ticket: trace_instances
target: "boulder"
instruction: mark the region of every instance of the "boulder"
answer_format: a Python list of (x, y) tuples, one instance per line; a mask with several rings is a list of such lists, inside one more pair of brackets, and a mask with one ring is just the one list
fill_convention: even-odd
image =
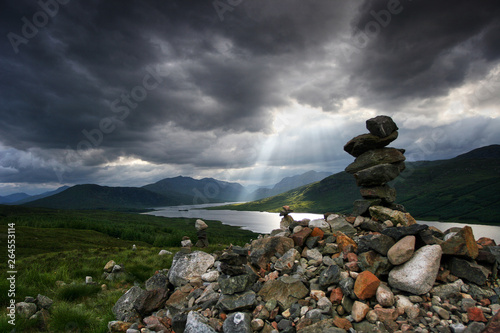
[(113, 260), (111, 260), (107, 262), (103, 269), (105, 271), (103, 272), (111, 273), (113, 269), (113, 268), (116, 264), (117, 263)]
[(387, 256), (392, 265), (400, 265), (407, 261), (412, 257), (415, 250), (415, 240), (416, 240), (415, 236), (410, 235), (404, 237), (392, 246), (387, 253)]
[(384, 147), (391, 143), (392, 141), (396, 140), (399, 132), (395, 131), (388, 136), (383, 138), (381, 138), (372, 134), (363, 134), (355, 137), (345, 144), (344, 151), (355, 157), (357, 157), (366, 152), (370, 150), (379, 149)]
[(362, 197), (366, 199), (380, 199), (386, 203), (393, 203), (396, 199), (396, 190), (388, 185), (386, 183), (385, 185), (377, 186), (365, 187), (361, 187), (360, 192)]
[(195, 227), (197, 231), (204, 230), (208, 228), (208, 226), (203, 220), (199, 219), (197, 219), (195, 223)]
[(33, 303), (20, 302), (15, 304), (17, 315), (18, 313), (21, 317), (28, 318), (29, 318), (35, 314), (37, 310), (37, 306)]
[(38, 294), (35, 300), (35, 304), (37, 305), (38, 309), (45, 309), (49, 310), (53, 303), (53, 300), (46, 296), (39, 294)]
[(368, 271), (363, 271), (357, 276), (354, 286), (354, 293), (359, 299), (364, 300), (368, 299), (376, 295), (376, 292), (381, 282), (374, 274)]
[(359, 322), (363, 320), (370, 309), (370, 308), (367, 304), (357, 301), (355, 301), (353, 305), (352, 310), (351, 316), (355, 322)]
[(389, 250), (395, 243), (395, 241), (390, 237), (383, 234), (377, 234), (373, 235), (368, 239), (368, 243), (367, 245), (373, 250), (382, 255), (386, 256)]
[(229, 315), (224, 322), (223, 327), (223, 333), (252, 333), (251, 321), (252, 319), (250, 314), (246, 312), (236, 312)]
[(476, 259), (478, 255), (478, 247), (473, 235), (472, 228), (468, 226), (466, 226), (446, 240), (441, 245), (444, 254), (450, 255), (461, 256), (472, 259)]
[[(408, 226), (416, 224), (416, 220), (408, 213), (404, 213), (398, 210), (393, 210), (389, 208), (381, 206), (373, 206), (369, 208), (372, 218), (380, 221), (384, 221), (388, 220), (392, 221), (396, 225), (400, 224), (403, 226)], [(398, 238), (392, 237), (397, 240)], [(388, 234), (384, 232), (384, 234)]]
[(295, 261), (300, 259), (301, 255), (300, 254), (295, 248), (292, 248), (289, 250), (279, 258), (276, 262), (274, 266), (275, 269), (282, 272), (284, 274), (288, 274), (292, 272), (293, 268), (295, 265)]
[(132, 322), (140, 317), (136, 310), (135, 311), (134, 305), (137, 299), (147, 292), (136, 285), (128, 290), (125, 294), (120, 297), (113, 307), (112, 310), (115, 316), (118, 321)]
[(368, 119), (366, 122), (366, 127), (369, 131), (372, 134), (382, 138), (386, 137), (399, 129), (391, 117), (382, 115), (381, 116), (377, 116), (373, 118)]
[(391, 307), (393, 306), (395, 302), (395, 298), (393, 293), (390, 287), (388, 287), (385, 283), (381, 283), (377, 289), (376, 294), (376, 298), (378, 303), (384, 307)]
[(353, 206), (353, 210), (352, 215), (355, 216), (369, 216), (369, 211), (368, 211), (371, 206), (377, 206), (381, 204), (382, 203), (382, 199), (359, 199), (354, 201)]
[(222, 294), (218, 300), (217, 307), (224, 311), (230, 312), (254, 308), (256, 301), (256, 295), (254, 291), (250, 290), (243, 293), (239, 293), (231, 295)]
[(288, 309), (294, 303), (308, 295), (309, 295), (309, 290), (298, 278), (284, 276), (276, 280), (270, 280), (265, 282), (258, 294), (262, 297), (265, 302), (272, 299), (277, 301), (279, 306), (283, 310)]
[(340, 282), (341, 278), (341, 268), (336, 265), (332, 265), (330, 266), (329, 266), (321, 272), (318, 279), (318, 283), (320, 287), (325, 288), (333, 284), (337, 284)]
[(168, 285), (169, 283), (167, 275), (161, 273), (157, 273), (151, 277), (145, 282), (145, 286), (146, 290), (163, 289), (168, 289)]
[(441, 247), (438, 245), (426, 245), (415, 252), (415, 253), (411, 259), (402, 265), (396, 267), (391, 270), (388, 281), (391, 287), (419, 295), (429, 292), (435, 281), (439, 270), (442, 253)]
[(359, 263), (358, 264), (361, 270), (365, 270), (371, 272), (379, 278), (387, 276), (392, 268), (393, 267), (388, 260), (387, 257), (381, 255), (372, 250), (365, 252), (358, 255), (358, 259)]
[(294, 243), (294, 245), (302, 247), (304, 244), (306, 240), (312, 232), (312, 230), (308, 227), (304, 227), (306, 228), (303, 228), (299, 231), (294, 233), (291, 237)]
[(309, 221), (308, 226), (311, 229), (318, 228), (328, 232), (331, 231), (330, 226), (330, 224), (324, 219), (317, 219)]
[(294, 247), (294, 242), (291, 238), (285, 237), (276, 236), (272, 237), (267, 237), (259, 239), (253, 241), (251, 245), (251, 251), (249, 257), (249, 261), (254, 265), (266, 270), (271, 257), (277, 253), (282, 255), (289, 250)]
[(404, 237), (408, 235), (417, 235), (423, 231), (427, 230), (428, 226), (427, 225), (417, 224), (412, 224), (406, 227), (389, 227), (382, 230), (381, 233), (391, 237), (395, 240), (397, 241)]
[(185, 328), (184, 333), (216, 333), (216, 332), (209, 324), (209, 320), (203, 316), (199, 313), (194, 311), (190, 311), (188, 314)]
[(168, 290), (162, 289), (156, 289), (143, 292), (135, 299), (134, 304), (134, 308), (140, 315), (144, 316), (153, 312), (163, 307), (165, 303), (168, 298)]
[(375, 166), (381, 164), (391, 164), (401, 162), (406, 160), (404, 156), (399, 149), (391, 148), (382, 148), (368, 151), (362, 154), (356, 158), (354, 162), (347, 166), (345, 169), (346, 172), (353, 174), (364, 169)]
[(173, 257), (173, 262), (168, 274), (168, 279), (174, 286), (178, 287), (188, 283), (190, 279), (196, 276), (200, 276), (204, 273), (213, 265), (215, 261), (213, 256), (201, 251), (197, 251), (190, 253), (184, 253), (180, 251)]
[(478, 285), (484, 285), (486, 282), (488, 277), (491, 272), (483, 266), (473, 262), (455, 257), (452, 257), (449, 262), (449, 267), (451, 274), (469, 281), (474, 283)]
[(223, 275), (218, 278), (218, 282), (222, 293), (225, 294), (230, 295), (248, 290), (253, 284), (257, 278), (255, 275), (245, 274), (244, 275), (232, 276)]
[(488, 322), (483, 332), (481, 333), (493, 333), (500, 332), (500, 311), (497, 311), (496, 314), (494, 314)]
[(336, 218), (329, 220), (328, 223), (330, 225), (331, 229), (334, 233), (339, 231), (350, 237), (355, 236), (353, 235), (357, 232), (353, 225), (346, 220), (345, 217), (340, 216)]
[(383, 185), (395, 179), (405, 167), (404, 162), (400, 162), (395, 164), (382, 164), (370, 167), (359, 171), (354, 174), (355, 179), (358, 186), (372, 186)]

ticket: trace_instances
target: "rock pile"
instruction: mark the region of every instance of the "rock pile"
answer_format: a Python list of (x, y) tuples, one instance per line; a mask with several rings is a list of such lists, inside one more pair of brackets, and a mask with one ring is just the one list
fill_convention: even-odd
[(208, 247), (209, 245), (206, 229), (208, 228), (208, 226), (203, 220), (199, 219), (195, 221), (195, 227), (197, 231), (197, 236), (198, 240), (195, 246), (201, 248)]
[(209, 254), (184, 248), (176, 254), (170, 271), (161, 271), (146, 282), (145, 289), (135, 285), (122, 296), (113, 308), (117, 321), (109, 323), (110, 332), (144, 333), (149, 332), (203, 333), (224, 332), (305, 332), (437, 332), (441, 333), (500, 332), (500, 289), (497, 278), (500, 250), (493, 240), (483, 238), (476, 241), (470, 227), (442, 231), (420, 224), (402, 225), (390, 209), (382, 206), (389, 214), (387, 220), (359, 216), (354, 217), (331, 214), (320, 220), (293, 221), (288, 228), (276, 230), (243, 247), (233, 246), (222, 252)]
[(389, 182), (397, 177), (405, 168), (404, 149), (389, 148), (385, 147), (398, 137), (398, 127), (390, 117), (386, 116), (377, 116), (366, 121), (366, 126), (370, 133), (360, 135), (350, 140), (344, 147), (345, 151), (356, 158), (355, 161), (346, 167), (345, 171), (354, 175), (357, 185), (361, 187), (360, 190), (363, 200), (357, 200), (354, 204), (354, 210), (353, 215), (367, 215), (369, 206), (383, 206), (391, 208), (402, 209), (394, 204), (396, 197), (396, 190), (387, 184)]
[(49, 310), (53, 304), (53, 300), (46, 296), (38, 294), (36, 298), (31, 297), (27, 296), (23, 302), (19, 302), (15, 304), (15, 310), (19, 316), (25, 318), (29, 318), (30, 321), (36, 321), (38, 324), (38, 328), (42, 331), (46, 331), (48, 322), (50, 315)]

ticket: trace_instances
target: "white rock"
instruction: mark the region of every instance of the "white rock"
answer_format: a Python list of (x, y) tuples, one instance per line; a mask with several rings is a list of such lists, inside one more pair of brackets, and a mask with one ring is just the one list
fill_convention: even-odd
[(93, 282), (92, 276), (86, 276), (85, 281), (86, 284), (92, 284)]
[(390, 288), (385, 284), (381, 283), (377, 289), (376, 294), (376, 298), (379, 304), (385, 307), (392, 307), (394, 304), (395, 300), (394, 295)]
[(396, 267), (391, 270), (388, 281), (391, 287), (412, 293), (418, 295), (424, 294), (430, 291), (436, 279), (440, 265), (442, 253), (441, 245), (427, 245), (416, 251), (411, 259), (402, 265)]
[(195, 223), (195, 227), (197, 231), (203, 230), (208, 228), (208, 226), (203, 220), (199, 219), (197, 219)]
[(215, 270), (216, 271), (210, 271), (201, 275), (201, 279), (206, 282), (212, 282), (216, 281), (219, 277), (220, 276), (219, 272)]
[(181, 241), (181, 246), (184, 247), (192, 247), (193, 245), (190, 239), (185, 240)]
[(173, 262), (168, 274), (169, 281), (175, 286), (181, 286), (189, 282), (191, 278), (204, 274), (214, 264), (215, 260), (213, 256), (201, 251), (196, 251), (188, 254), (180, 252), (177, 252), (173, 259)]
[(328, 230), (328, 231), (331, 230), (330, 225), (328, 222), (323, 219), (317, 219), (310, 221), (308, 225), (309, 227), (309, 228), (313, 229), (317, 227), (318, 228)]
[(354, 321), (359, 322), (363, 320), (367, 314), (370, 309), (368, 305), (364, 303), (357, 301), (355, 301), (353, 305), (351, 315), (354, 320)]
[(327, 221), (331, 221), (339, 217), (341, 215), (335, 214), (330, 214), (329, 216), (328, 214)]
[(159, 253), (159, 255), (171, 255), (172, 253), (172, 252), (165, 250), (161, 250)]

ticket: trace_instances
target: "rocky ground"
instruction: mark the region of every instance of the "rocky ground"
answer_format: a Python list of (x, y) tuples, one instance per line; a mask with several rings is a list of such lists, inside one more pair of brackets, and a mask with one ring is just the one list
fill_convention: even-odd
[(109, 323), (110, 332), (184, 332), (188, 333), (223, 332), (422, 332), (500, 332), (500, 290), (497, 278), (500, 250), (493, 240), (485, 238), (475, 240), (471, 227), (442, 231), (416, 223), (410, 214), (379, 206), (370, 207), (370, 217), (325, 214), (325, 219), (296, 221), (256, 240), (244, 247), (232, 246), (221, 253), (209, 254), (184, 248), (176, 254), (171, 269), (160, 271), (146, 282), (144, 288), (135, 285), (121, 297), (113, 308), (117, 320)]

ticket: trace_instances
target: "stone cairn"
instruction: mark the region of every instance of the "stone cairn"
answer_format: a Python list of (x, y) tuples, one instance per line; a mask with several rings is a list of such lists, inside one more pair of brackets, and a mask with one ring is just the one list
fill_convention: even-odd
[(357, 185), (361, 187), (360, 190), (363, 200), (359, 200), (355, 201), (353, 215), (356, 216), (361, 215), (368, 216), (369, 207), (374, 206), (382, 206), (405, 211), (402, 206), (394, 204), (396, 197), (396, 190), (387, 184), (389, 182), (397, 177), (405, 168), (405, 163), (404, 150), (395, 148), (387, 148), (387, 146), (398, 137), (398, 127), (390, 117), (386, 116), (377, 116), (366, 121), (366, 126), (370, 133), (360, 135), (350, 140), (344, 147), (345, 151), (356, 158), (344, 171), (354, 175)]
[(203, 220), (199, 219), (197, 219), (195, 223), (195, 227), (197, 231), (197, 236), (198, 240), (195, 246), (200, 248), (204, 248), (209, 246), (208, 238), (207, 237), (207, 233), (206, 228), (207, 230), (208, 226)]
[(283, 229), (287, 229), (294, 221), (292, 217), (289, 214), (293, 212), (293, 210), (287, 205), (283, 206), (282, 205), (282, 209), (280, 212), (280, 216), (284, 216), (283, 217), (280, 222), (280, 228)]
[(389, 117), (381, 116), (366, 121), (370, 133), (355, 138), (346, 145), (346, 150), (357, 158), (348, 168), (360, 185), (363, 197), (369, 204), (363, 211), (353, 216), (326, 213), (322, 219), (293, 221), (290, 206), (283, 206), (281, 228), (259, 237), (243, 247), (233, 246), (213, 254), (182, 248), (175, 254), (171, 268), (162, 270), (145, 282), (145, 289), (135, 285), (117, 301), (113, 309), (116, 319), (108, 324), (110, 332), (137, 333), (165, 332), (188, 333), (317, 333), (322, 332), (349, 333), (401, 333), (406, 332), (429, 333), (500, 333), (500, 288), (498, 276), (500, 260), (500, 247), (490, 238), (481, 238), (476, 241), (471, 227), (451, 228), (443, 232), (433, 227), (416, 223), (412, 216), (394, 204), (395, 191), (386, 185), (404, 169), (404, 156), (401, 150), (385, 147), (397, 137), (397, 127)]

